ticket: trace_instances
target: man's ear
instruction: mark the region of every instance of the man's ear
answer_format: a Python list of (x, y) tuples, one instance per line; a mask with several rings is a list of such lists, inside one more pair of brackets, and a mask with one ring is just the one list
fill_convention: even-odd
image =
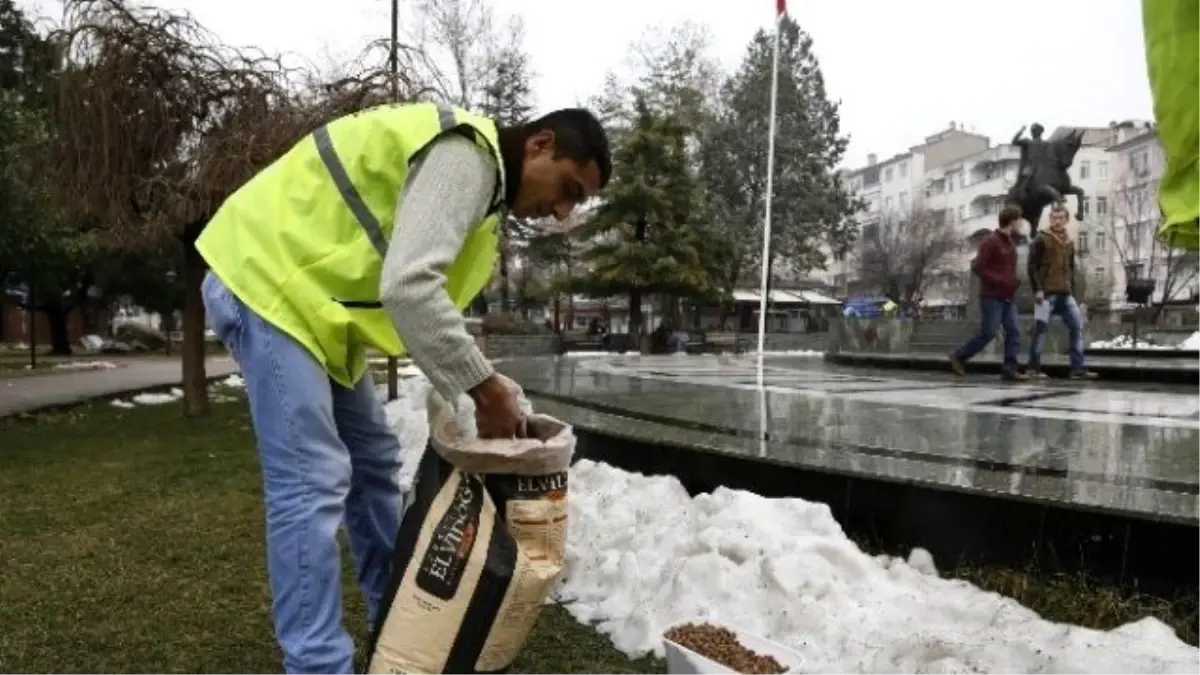
[(527, 149), (531, 150), (536, 155), (554, 151), (555, 137), (553, 130), (549, 129), (541, 129), (530, 136), (528, 140)]

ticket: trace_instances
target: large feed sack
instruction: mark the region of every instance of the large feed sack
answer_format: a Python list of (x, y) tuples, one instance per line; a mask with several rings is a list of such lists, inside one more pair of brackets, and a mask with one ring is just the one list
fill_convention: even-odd
[(571, 427), (549, 416), (530, 415), (526, 439), (482, 440), (465, 435), (456, 421), (454, 408), (436, 393), (431, 393), (429, 409), (430, 433), (428, 445), (417, 469), (413, 491), (397, 535), (388, 590), (377, 626), (373, 627), (367, 673), (462, 673), (503, 671), (515, 660), (565, 565), (567, 472), (576, 442)]

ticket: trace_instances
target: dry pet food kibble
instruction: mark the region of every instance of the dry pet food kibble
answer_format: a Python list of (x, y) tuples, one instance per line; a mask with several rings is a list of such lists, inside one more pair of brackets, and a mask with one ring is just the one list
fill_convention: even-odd
[(739, 673), (750, 675), (773, 675), (787, 672), (787, 668), (772, 656), (758, 654), (742, 645), (738, 640), (734, 632), (726, 628), (707, 623), (686, 623), (672, 628), (664, 634), (667, 639), (694, 652), (721, 664)]

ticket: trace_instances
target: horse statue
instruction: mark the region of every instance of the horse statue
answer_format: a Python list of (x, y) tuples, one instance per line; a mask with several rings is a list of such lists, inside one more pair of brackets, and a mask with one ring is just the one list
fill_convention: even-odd
[(1072, 183), (1068, 171), (1083, 141), (1084, 130), (1075, 128), (1061, 134), (1057, 132), (1048, 142), (1040, 141), (1040, 125), (1035, 125), (1034, 142), (1046, 143), (1045, 152), (1026, 152), (1030, 141), (1020, 138), (1020, 131), (1013, 142), (1022, 145), (1022, 162), (1018, 179), (1007, 195), (1006, 202), (1020, 207), (1023, 217), (1030, 225), (1030, 239), (1036, 235), (1041, 216), (1045, 208), (1052, 204), (1064, 205), (1066, 195), (1074, 195), (1076, 199), (1075, 219), (1080, 222), (1083, 218), (1084, 189)]

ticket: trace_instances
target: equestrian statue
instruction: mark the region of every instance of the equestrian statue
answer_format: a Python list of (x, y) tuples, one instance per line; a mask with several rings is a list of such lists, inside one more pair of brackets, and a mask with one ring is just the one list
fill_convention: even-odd
[(1084, 130), (1074, 128), (1048, 141), (1041, 138), (1044, 130), (1041, 124), (1034, 122), (1030, 128), (1030, 138), (1022, 137), (1026, 127), (1021, 128), (1013, 138), (1012, 143), (1020, 148), (1020, 162), (1017, 180), (1007, 195), (1006, 202), (1020, 207), (1024, 219), (1030, 224), (1029, 239), (1036, 235), (1041, 216), (1045, 208), (1052, 204), (1064, 205), (1066, 195), (1074, 195), (1076, 199), (1075, 220), (1083, 220), (1084, 189), (1072, 184), (1068, 171), (1082, 143)]

